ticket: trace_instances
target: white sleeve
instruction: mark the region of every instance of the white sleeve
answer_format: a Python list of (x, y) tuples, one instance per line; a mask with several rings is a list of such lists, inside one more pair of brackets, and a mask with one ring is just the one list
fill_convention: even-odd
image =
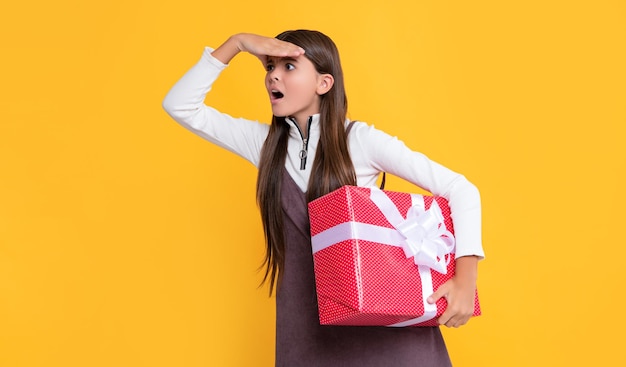
[(354, 129), (360, 151), (375, 169), (392, 174), (408, 181), (428, 191), (434, 195), (446, 198), (449, 202), (457, 242), (456, 257), (475, 255), (484, 258), (484, 252), (482, 247), (481, 210), (480, 195), (478, 189), (462, 175), (455, 172), (429, 159), (425, 155), (410, 149), (400, 140), (363, 123), (359, 123)]
[(241, 118), (234, 118), (230, 116), (204, 104), (205, 97), (220, 74), (227, 66), (216, 59), (211, 55), (213, 49), (206, 47), (201, 58), (170, 90), (163, 101), (163, 107), (170, 116), (183, 126), (199, 136), (248, 160), (257, 167), (261, 149), (269, 130), (269, 125)]

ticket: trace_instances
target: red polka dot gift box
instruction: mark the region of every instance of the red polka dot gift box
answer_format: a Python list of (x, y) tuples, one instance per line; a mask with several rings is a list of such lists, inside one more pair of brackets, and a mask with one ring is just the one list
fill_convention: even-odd
[[(344, 186), (309, 203), (309, 212), (320, 323), (326, 325), (391, 326), (436, 326), (438, 318), (446, 309), (446, 301), (443, 297), (433, 306), (425, 301), (438, 287), (452, 277), (455, 271), (454, 250), (455, 242), (453, 225), (447, 200), (441, 197), (386, 191), (375, 188)], [(481, 315), (477, 294), (475, 300), (474, 316)]]

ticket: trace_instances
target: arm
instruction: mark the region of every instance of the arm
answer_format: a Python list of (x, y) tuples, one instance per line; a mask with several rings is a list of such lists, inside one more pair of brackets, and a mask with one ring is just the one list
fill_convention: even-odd
[(204, 104), (205, 96), (211, 89), (213, 84), (223, 70), (227, 67), (227, 63), (241, 51), (248, 51), (263, 60), (265, 54), (285, 54), (289, 55), (301, 53), (301, 49), (293, 44), (265, 37), (248, 34), (239, 34), (231, 37), (215, 50), (206, 48), (201, 58), (171, 89), (163, 101), (163, 107), (169, 115), (183, 126), (201, 137), (213, 143), (239, 155), (257, 165), (260, 151), (268, 130), (268, 125), (244, 119), (234, 118)]
[(411, 150), (396, 138), (369, 126), (363, 125), (358, 129), (359, 145), (369, 147), (361, 149), (377, 170), (388, 172), (404, 179), (434, 194), (448, 199), (454, 224), (457, 243), (456, 254), (456, 273), (452, 279), (439, 287), (437, 291), (428, 299), (428, 303), (435, 303), (440, 297), (445, 297), (448, 304), (446, 311), (439, 319), (439, 323), (451, 327), (458, 327), (467, 323), (473, 312), (476, 287), (478, 261), (484, 256), (481, 235), (481, 214), (480, 195), (478, 189), (463, 176), (429, 159), (422, 154)]
[[(368, 169), (376, 174), (381, 171), (390, 173), (414, 184), (438, 196), (446, 198), (449, 202), (456, 238), (456, 257), (472, 256), (483, 257), (481, 229), (481, 213), (480, 194), (477, 188), (462, 175), (451, 170), (431, 160), (423, 154), (411, 150), (401, 141), (396, 138), (363, 123), (359, 123), (354, 126), (350, 149), (353, 159), (362, 169)], [(366, 164), (370, 168), (364, 168)]]

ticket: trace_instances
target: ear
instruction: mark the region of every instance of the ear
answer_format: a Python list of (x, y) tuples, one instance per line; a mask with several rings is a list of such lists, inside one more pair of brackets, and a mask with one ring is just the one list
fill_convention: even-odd
[(323, 95), (325, 94), (331, 89), (334, 84), (334, 78), (332, 75), (328, 74), (320, 74), (319, 77), (317, 90), (317, 94), (319, 95)]

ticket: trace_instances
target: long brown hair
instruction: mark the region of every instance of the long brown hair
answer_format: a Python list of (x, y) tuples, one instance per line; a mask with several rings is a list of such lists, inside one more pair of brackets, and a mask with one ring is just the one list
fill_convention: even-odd
[[(347, 110), (347, 99), (344, 86), (344, 80), (337, 47), (331, 39), (318, 31), (302, 30), (281, 32), (276, 38), (302, 47), (305, 51), (304, 55), (312, 62), (318, 73), (332, 75), (335, 83), (328, 92), (320, 96), (320, 136), (307, 189), (307, 202), (345, 185), (356, 185), (356, 174), (349, 154), (345, 129)], [(264, 261), (265, 271), (263, 282), (270, 281), (270, 295), (280, 280), (285, 258), (284, 250), (283, 213), (281, 203), (281, 185), (287, 150), (289, 127), (284, 117), (273, 116), (268, 136), (263, 146), (259, 166), (257, 184), (257, 199), (260, 209), (267, 247)]]

